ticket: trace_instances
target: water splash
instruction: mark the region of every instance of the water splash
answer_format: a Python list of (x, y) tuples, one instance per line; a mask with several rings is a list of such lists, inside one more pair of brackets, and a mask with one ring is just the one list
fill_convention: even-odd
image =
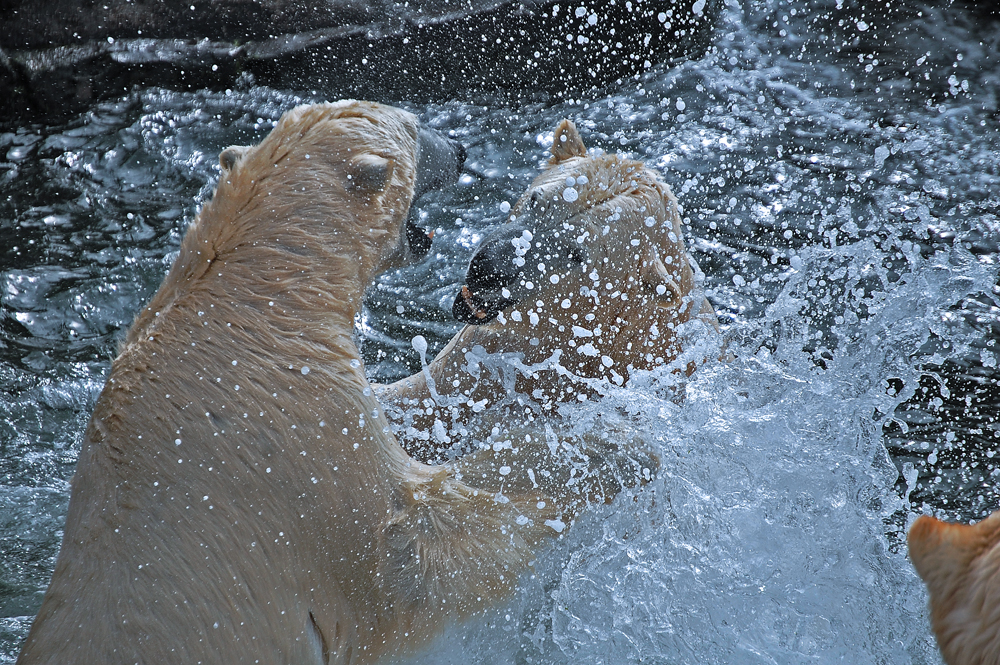
[[(419, 656), (419, 662), (540, 662), (549, 663), (668, 662), (936, 662), (936, 652), (924, 625), (924, 590), (901, 551), (901, 528), (915, 516), (894, 489), (898, 474), (882, 442), (882, 423), (906, 397), (906, 391), (888, 391), (890, 381), (916, 382), (920, 372), (913, 359), (923, 339), (955, 300), (992, 286), (997, 274), (960, 247), (913, 259), (905, 274), (873, 276), (866, 268), (884, 261), (885, 253), (870, 241), (803, 252), (803, 268), (791, 277), (761, 321), (744, 322), (730, 332), (732, 360), (702, 367), (684, 385), (682, 403), (663, 387), (677, 382), (668, 369), (636, 376), (624, 389), (608, 384), (604, 401), (564, 406), (564, 420), (593, 435), (593, 423), (611, 422), (620, 441), (623, 426), (657, 451), (663, 461), (658, 477), (644, 488), (625, 492), (610, 506), (591, 510), (541, 558), (512, 603), (452, 632)], [(834, 311), (836, 344), (822, 363), (804, 345), (814, 329), (807, 311), (822, 299)], [(843, 266), (833, 299), (808, 285), (837, 272), (830, 265)]]

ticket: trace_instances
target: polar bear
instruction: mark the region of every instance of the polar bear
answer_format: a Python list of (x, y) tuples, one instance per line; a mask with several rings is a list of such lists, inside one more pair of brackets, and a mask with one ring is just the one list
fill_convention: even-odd
[(949, 524), (927, 515), (919, 517), (910, 528), (907, 539), (910, 558), (929, 590), (932, 627), (936, 635), (943, 658), (950, 665), (983, 665), (1000, 662), (1000, 510), (974, 525)]
[(398, 444), (367, 380), (352, 336), (363, 295), (375, 275), (426, 250), (426, 240), (405, 222), (413, 196), (424, 188), (456, 180), (461, 154), (444, 139), (421, 130), (413, 114), (385, 106), (353, 101), (294, 108), (258, 146), (228, 149), (221, 154), (222, 175), (216, 191), (185, 235), (178, 256), (160, 288), (127, 335), (87, 429), (72, 489), (63, 544), (50, 585), (18, 663), (368, 663), (419, 644), (444, 622), (472, 612), (508, 592), (544, 537), (555, 535), (560, 507), (539, 490), (501, 495), (459, 480), (452, 465), (428, 466), (413, 460)]
[[(379, 389), (387, 405), (460, 395), (462, 405), (493, 405), (502, 402), (511, 388), (534, 399), (543, 411), (588, 391), (588, 379), (605, 379), (620, 385), (636, 370), (653, 368), (673, 361), (683, 352), (678, 333), (683, 323), (698, 321), (717, 333), (718, 325), (714, 310), (701, 289), (704, 277), (684, 246), (678, 203), (666, 184), (642, 163), (616, 155), (589, 156), (574, 124), (566, 119), (556, 127), (550, 162), (511, 211), (511, 222), (489, 235), (476, 250), (452, 309), (458, 320), (468, 323), (422, 372)], [(496, 353), (516, 354), (517, 364), (531, 371), (518, 371), (516, 385), (474, 367), (477, 356)], [(446, 412), (415, 413), (421, 429), (427, 430)], [(465, 422), (471, 416), (463, 411), (456, 421)]]
[[(632, 373), (674, 362), (682, 354), (681, 327), (702, 327), (718, 343), (718, 318), (701, 288), (704, 277), (684, 247), (678, 203), (666, 184), (641, 162), (610, 154), (589, 155), (575, 125), (566, 119), (556, 126), (549, 164), (510, 212), (510, 222), (487, 237), (476, 250), (452, 309), (457, 319), (468, 323), (422, 372), (378, 389), (408, 451), (422, 458), (434, 458), (474, 422), (481, 424), (472, 439), (482, 439), (485, 431), (510, 441), (539, 436), (538, 415), (552, 415), (558, 405), (594, 396), (594, 380), (622, 385)], [(621, 487), (649, 477), (658, 461), (640, 445), (625, 445), (589, 436), (572, 441), (587, 468), (581, 471), (603, 479), (597, 497), (585, 486), (577, 502), (612, 497)], [(548, 447), (510, 446), (508, 454), (457, 462), (479, 478), (483, 462), (508, 468), (505, 487), (536, 487), (541, 483), (538, 468), (561, 470), (545, 484), (546, 491), (568, 501), (569, 465), (542, 459)], [(689, 373), (706, 355), (681, 364)], [(518, 485), (517, 469), (524, 471)]]

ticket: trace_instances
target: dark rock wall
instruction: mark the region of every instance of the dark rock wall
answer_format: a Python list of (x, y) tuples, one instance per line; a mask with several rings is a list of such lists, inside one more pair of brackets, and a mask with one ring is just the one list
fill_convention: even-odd
[(453, 1), (388, 3), (322, 0), (204, 1), (107, 0), (93, 4), (79, 0), (58, 0), (44, 10), (33, 0), (14, 0), (14, 6), (0, 14), (0, 123), (9, 124), (25, 119), (51, 119), (78, 112), (96, 100), (122, 96), (137, 86), (160, 86), (176, 89), (226, 89), (242, 78), (277, 87), (325, 90), (329, 96), (350, 95), (380, 100), (444, 98), (467, 91), (504, 92), (514, 94), (577, 92), (643, 71), (656, 63), (700, 53), (707, 49), (722, 0), (610, 0), (589, 5), (548, 0), (534, 3)]

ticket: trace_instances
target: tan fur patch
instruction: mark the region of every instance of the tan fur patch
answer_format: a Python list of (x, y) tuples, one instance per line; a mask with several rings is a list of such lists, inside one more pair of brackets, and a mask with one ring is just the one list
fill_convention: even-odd
[(950, 524), (925, 515), (918, 518), (911, 527), (907, 538), (910, 557), (918, 573), (927, 585), (930, 596), (931, 621), (944, 661), (950, 665), (983, 665), (1000, 662), (1000, 511), (974, 525)]

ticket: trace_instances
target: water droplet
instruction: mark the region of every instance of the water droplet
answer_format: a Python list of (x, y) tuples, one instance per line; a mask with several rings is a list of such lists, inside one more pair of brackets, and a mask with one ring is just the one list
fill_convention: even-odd
[(422, 355), (426, 353), (428, 345), (426, 339), (421, 335), (417, 335), (412, 338), (411, 343), (413, 349)]

